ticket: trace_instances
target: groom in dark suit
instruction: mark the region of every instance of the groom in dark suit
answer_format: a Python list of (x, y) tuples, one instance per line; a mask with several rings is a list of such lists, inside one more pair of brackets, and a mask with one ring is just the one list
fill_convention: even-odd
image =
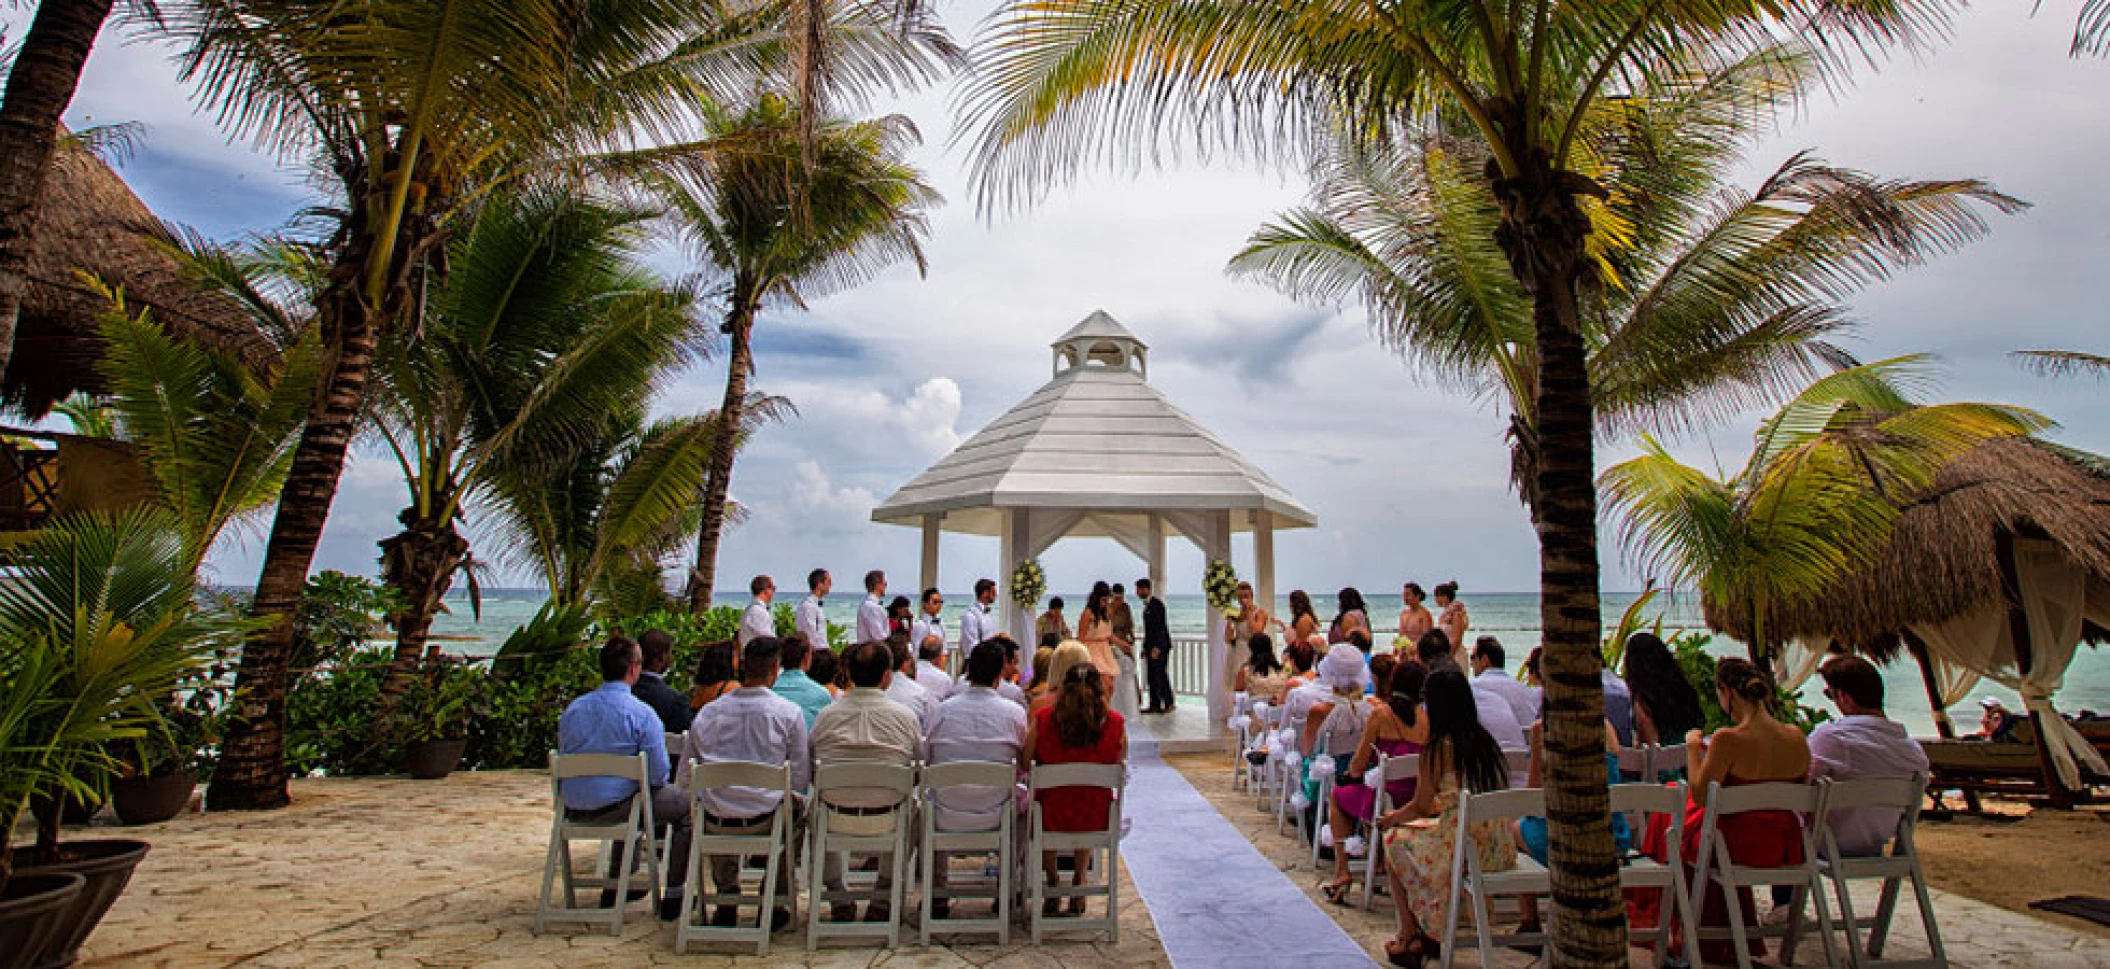
[(1144, 713), (1165, 713), (1175, 708), (1174, 695), (1168, 672), (1169, 652), (1172, 647), (1164, 602), (1154, 595), (1154, 589), (1148, 577), (1135, 582), (1136, 594), (1144, 601), (1143, 618), (1144, 633), (1142, 647), (1146, 663), (1148, 700)]

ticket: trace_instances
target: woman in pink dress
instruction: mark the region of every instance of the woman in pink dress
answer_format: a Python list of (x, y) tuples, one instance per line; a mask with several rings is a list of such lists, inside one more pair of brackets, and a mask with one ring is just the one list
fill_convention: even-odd
[(1119, 666), (1112, 643), (1113, 629), (1111, 614), (1112, 595), (1109, 583), (1101, 581), (1095, 583), (1078, 618), (1077, 637), (1091, 653), (1092, 665), (1107, 679), (1103, 685), (1105, 696), (1112, 697), (1114, 685), (1119, 675)]
[[(1124, 718), (1110, 709), (1097, 672), (1088, 664), (1072, 667), (1063, 677), (1053, 704), (1036, 712), (1031, 718), (1020, 756), (1028, 772), (1033, 765), (1077, 763), (1124, 764), (1127, 752)], [(1105, 788), (1072, 787), (1036, 790), (1045, 829), (1056, 832), (1086, 832), (1106, 830), (1113, 793)], [(1043, 916), (1083, 915), (1085, 898), (1072, 896), (1064, 913), (1058, 898), (1045, 900)], [(1082, 885), (1089, 870), (1092, 851), (1072, 852), (1073, 885)], [(1045, 879), (1050, 886), (1059, 884), (1057, 852), (1045, 851), (1041, 860)]]
[[(1397, 659), (1385, 686), (1386, 702), (1371, 713), (1351, 760), (1333, 791), (1330, 821), (1338, 846), (1354, 825), (1366, 825), (1371, 820), (1377, 792), (1363, 783), (1362, 776), (1377, 765), (1377, 756), (1398, 757), (1418, 755), (1428, 735), (1427, 720), (1419, 711), (1427, 669), (1415, 659)], [(1336, 847), (1334, 879), (1322, 891), (1333, 904), (1345, 905), (1353, 880), (1348, 871), (1348, 851)], [(1410, 778), (1393, 782), (1386, 786), (1393, 805), (1410, 803), (1415, 795), (1416, 781)], [(1372, 850), (1376, 850), (1376, 839), (1370, 838)]]
[(1418, 583), (1408, 582), (1403, 586), (1402, 597), (1404, 605), (1400, 613), (1398, 625), (1398, 635), (1411, 645), (1436, 626), (1434, 617), (1424, 603), (1426, 593)]

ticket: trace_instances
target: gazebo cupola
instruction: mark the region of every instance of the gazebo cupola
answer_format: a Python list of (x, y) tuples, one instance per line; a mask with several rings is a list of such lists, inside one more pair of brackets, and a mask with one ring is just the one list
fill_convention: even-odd
[(1093, 313), (1051, 344), (1054, 353), (1053, 372), (1058, 376), (1067, 370), (1088, 366), (1101, 366), (1121, 370), (1132, 370), (1137, 376), (1147, 380), (1147, 345), (1101, 309)]

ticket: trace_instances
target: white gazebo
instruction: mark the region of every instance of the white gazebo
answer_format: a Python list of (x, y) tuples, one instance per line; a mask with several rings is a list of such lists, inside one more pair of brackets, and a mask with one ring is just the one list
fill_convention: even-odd
[[(935, 585), (942, 532), (999, 536), (1003, 567), (996, 577), (1009, 604), (1008, 581), (1016, 567), (1066, 536), (1109, 537), (1145, 561), (1153, 585), (1162, 590), (1167, 536), (1185, 536), (1209, 559), (1230, 560), (1233, 532), (1253, 532), (1256, 569), (1253, 581), (1260, 602), (1274, 602), (1273, 535), (1277, 530), (1314, 527), (1317, 517), (1263, 472), (1147, 383), (1148, 346), (1103, 311), (1096, 311), (1053, 343), (1053, 379), (893, 494), (871, 513), (875, 522), (921, 527), (921, 589)], [(1220, 614), (1208, 611), (1208, 697), (1212, 718), (1218, 722), (1228, 713)], [(1032, 615), (1007, 606), (1008, 626), (1015, 638), (1030, 646)]]

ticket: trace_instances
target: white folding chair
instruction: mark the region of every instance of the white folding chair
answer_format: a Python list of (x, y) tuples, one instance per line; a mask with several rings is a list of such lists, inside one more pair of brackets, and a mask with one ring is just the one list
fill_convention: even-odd
[(1458, 829), (1454, 839), (1447, 918), (1442, 937), (1443, 967), (1449, 967), (1456, 954), (1455, 942), (1462, 894), (1471, 896), (1481, 966), (1493, 966), (1495, 944), (1530, 943), (1546, 944), (1546, 932), (1500, 934), (1493, 931), (1493, 917), (1489, 904), (1490, 896), (1548, 895), (1551, 891), (1548, 869), (1520, 851), (1513, 869), (1486, 871), (1468, 833), (1471, 825), (1486, 822), (1502, 822), (1501, 837), (1513, 836), (1508, 823), (1520, 818), (1545, 815), (1544, 791), (1538, 787), (1461, 796), (1456, 814)]
[(1232, 787), (1234, 791), (1241, 790), (1251, 779), (1251, 767), (1245, 755), (1251, 744), (1254, 734), (1252, 711), (1253, 704), (1250, 695), (1244, 692), (1233, 693), (1231, 724), (1237, 724), (1231, 732), (1233, 741), (1233, 758)]
[[(660, 856), (651, 848), (655, 826), (651, 804), (649, 754), (564, 754), (549, 752), (553, 819), (532, 933), (540, 934), (549, 922), (608, 923), (612, 935), (620, 936), (628, 906), (632, 872), (640, 856), (648, 869), (648, 898), (655, 913), (661, 900)], [(562, 797), (563, 781), (589, 777), (621, 778), (637, 784), (637, 792), (629, 801), (629, 810), (621, 820), (596, 822), (571, 820)], [(595, 842), (603, 848), (628, 846), (628, 854), (606, 850), (598, 853), (594, 874), (582, 877), (575, 873), (570, 844), (583, 841)], [(576, 893), (579, 888), (613, 890), (615, 903), (610, 907), (581, 907)], [(551, 905), (552, 889), (561, 877), (565, 903), (560, 909)], [(613, 863), (604, 867), (603, 858), (613, 858)], [(603, 875), (609, 866), (615, 871)]]
[[(1695, 857), (1696, 871), (1691, 888), (1694, 911), (1703, 911), (1705, 893), (1711, 885), (1721, 888), (1730, 925), (1727, 935), (1732, 940), (1740, 969), (1752, 967), (1747, 941), (1753, 933), (1766, 938), (1777, 934), (1790, 941), (1799, 935), (1804, 905), (1814, 898), (1828, 967), (1839, 965), (1829, 908), (1823, 893), (1818, 866), (1819, 856), (1811, 822), (1800, 824), (1803, 862), (1779, 867), (1745, 866), (1734, 862), (1727, 839), (1719, 836), (1721, 818), (1756, 811), (1783, 811), (1814, 819), (1824, 811), (1824, 789), (1817, 785), (1798, 783), (1765, 783), (1724, 787), (1718, 780), (1710, 785), (1708, 807)], [(1746, 927), (1738, 892), (1759, 886), (1786, 885), (1794, 889), (1790, 919), (1784, 930), (1765, 926)], [(1791, 943), (1781, 953), (1781, 966), (1792, 966), (1794, 951)], [(1720, 939), (1722, 931), (1702, 929), (1702, 939)]]
[(1268, 810), (1270, 796), (1279, 796), (1279, 781), (1284, 752), (1279, 735), (1283, 712), (1279, 705), (1261, 701), (1254, 703), (1253, 714), (1256, 744), (1264, 742), (1267, 754), (1255, 771), (1257, 782), (1248, 786), (1256, 794), (1256, 808), (1262, 811)]
[[(849, 762), (821, 765), (815, 771), (810, 822), (808, 925), (807, 948), (814, 949), (824, 936), (864, 938), (885, 937), (889, 949), (898, 945), (916, 773), (910, 766), (875, 763)], [(881, 865), (890, 875), (888, 889), (858, 889), (828, 890), (825, 885), (826, 859), (833, 853), (886, 853), (890, 857)], [(884, 923), (824, 922), (820, 916), (835, 902), (887, 903), (888, 918)], [(868, 816), (885, 816), (889, 822), (888, 831), (872, 834), (848, 834), (831, 831), (831, 815), (837, 810)], [(850, 792), (862, 795), (882, 795), (889, 803), (879, 807), (845, 807), (837, 798)]]
[[(1027, 870), (1032, 873), (1028, 904), (1032, 942), (1039, 946), (1045, 930), (1107, 932), (1110, 943), (1119, 943), (1119, 845), (1126, 777), (1124, 765), (1074, 763), (1034, 766), (1028, 778), (1034, 796), (1030, 806)], [(1038, 792), (1069, 787), (1102, 787), (1112, 792), (1104, 830), (1083, 832), (1055, 832), (1046, 830)], [(1086, 866), (1104, 872), (1103, 882), (1094, 884), (1088, 872), (1080, 873), (1081, 884), (1050, 886), (1036, 869), (1044, 853), (1087, 851)], [(1075, 916), (1052, 920), (1042, 913), (1047, 899), (1086, 898), (1097, 895), (1106, 897), (1106, 916), (1095, 920)], [(1098, 862), (1103, 851), (1104, 865)]]
[(1649, 745), (1631, 747), (1623, 747), (1616, 750), (1621, 777), (1614, 780), (1614, 784), (1625, 782), (1627, 775), (1632, 775), (1634, 782), (1651, 783), (1655, 781), (1655, 777), (1650, 773), (1651, 753)]
[[(1928, 778), (1922, 774), (1907, 778), (1824, 781), (1826, 811), (1818, 827), (1822, 854), (1818, 862), (1820, 872), (1831, 882), (1840, 907), (1839, 925), (1845, 932), (1851, 964), (1861, 969), (1946, 969), (1948, 962), (1914, 839), (1919, 812)], [(1898, 821), (1892, 836), (1879, 854), (1849, 857), (1841, 852), (1832, 823), (1842, 810), (1898, 810)], [(1895, 910), (1902, 881), (1911, 881), (1930, 950), (1929, 959), (1881, 959)], [(1882, 879), (1877, 912), (1864, 950), (1849, 893), (1850, 880)]]
[(1383, 852), (1383, 840), (1376, 828), (1375, 821), (1398, 806), (1391, 799), (1389, 787), (1394, 782), (1418, 777), (1419, 758), (1416, 754), (1393, 757), (1381, 755), (1376, 770), (1380, 778), (1372, 810), (1371, 823), (1366, 829), (1366, 852), (1363, 867), (1364, 890), (1362, 907), (1366, 912), (1373, 907), (1376, 892), (1382, 887), (1383, 879), (1378, 878)]
[[(995, 932), (998, 946), (1007, 945), (1011, 913), (1012, 875), (1017, 863), (1014, 836), (1017, 767), (1010, 763), (962, 761), (928, 765), (922, 769), (919, 790), (921, 825), (920, 850), (920, 944), (928, 946), (933, 929), (949, 933)], [(967, 788), (1002, 793), (1002, 803), (989, 808), (1000, 816), (996, 827), (977, 831), (950, 831), (939, 828), (934, 800), (942, 791)], [(994, 860), (997, 875), (993, 885), (984, 878), (972, 886), (937, 885), (934, 876), (947, 862), (946, 855), (986, 855)], [(934, 903), (941, 899), (951, 902), (962, 899), (989, 899), (995, 907), (991, 919), (935, 918)]]
[(1530, 750), (1526, 748), (1505, 748), (1501, 749), (1505, 760), (1511, 788), (1524, 788), (1528, 782), (1530, 762)]
[[(672, 871), (672, 860), (671, 854), (673, 827), (683, 819), (677, 818), (659, 817), (653, 832), (652, 849), (659, 854), (662, 871)], [(669, 772), (667, 776), (671, 780), (676, 774), (685, 746), (686, 732), (663, 732), (664, 741), (669, 760)]]
[[(1315, 812), (1309, 842), (1311, 867), (1315, 871), (1319, 870), (1321, 843), (1320, 830), (1330, 825), (1330, 805), (1339, 763), (1332, 762), (1333, 754), (1314, 755), (1314, 770), (1324, 766), (1324, 771), (1319, 772), (1316, 796), (1310, 807)], [(1336, 852), (1346, 850), (1340, 845), (1347, 835), (1342, 832), (1333, 832)], [(1297, 820), (1297, 834), (1302, 837), (1305, 830), (1300, 816)], [(1328, 759), (1320, 761), (1320, 755)]]
[(1647, 780), (1657, 782), (1682, 779), (1684, 770), (1687, 766), (1687, 748), (1683, 743), (1667, 745), (1651, 745), (1649, 749), (1649, 763)]
[(1647, 826), (1649, 814), (1663, 814), (1669, 818), (1667, 862), (1636, 854), (1623, 859), (1620, 875), (1621, 889), (1656, 889), (1661, 892), (1660, 923), (1653, 929), (1629, 928), (1633, 942), (1654, 941), (1657, 967), (1665, 966), (1672, 955), (1670, 943), (1674, 921), (1682, 929), (1684, 956), (1687, 966), (1701, 966), (1698, 948), (1697, 915), (1687, 889), (1682, 853), (1684, 822), (1687, 797), (1685, 784), (1678, 782), (1667, 786), (1653, 783), (1614, 784), (1610, 789), (1611, 811), (1627, 813), (1636, 843)]
[[(701, 799), (692, 795), (690, 805), (692, 834), (680, 917), (676, 927), (675, 952), (686, 953), (689, 942), (754, 942), (757, 956), (768, 955), (778, 885), (791, 883), (795, 873), (784, 869), (796, 840), (794, 797), (789, 766), (742, 762), (691, 762), (691, 792), (738, 787), (778, 792), (778, 807), (767, 815), (767, 824), (758, 823), (743, 833), (710, 833)], [(708, 863), (711, 857), (733, 855), (743, 873), (748, 857), (764, 856), (758, 896), (746, 896), (736, 883), (730, 892), (706, 891)], [(711, 924), (711, 912), (719, 905), (736, 909), (752, 903), (757, 908), (755, 924), (722, 927)], [(783, 895), (795, 921), (797, 904), (795, 889)]]

